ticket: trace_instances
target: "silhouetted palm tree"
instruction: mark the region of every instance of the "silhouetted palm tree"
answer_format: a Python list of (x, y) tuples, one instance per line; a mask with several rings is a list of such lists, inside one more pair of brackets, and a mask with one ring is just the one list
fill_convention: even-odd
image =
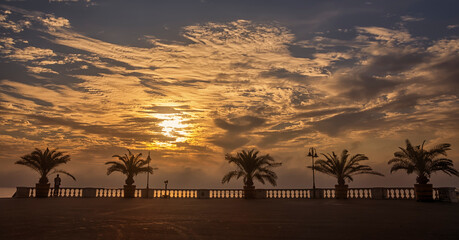
[(120, 172), (126, 175), (128, 177), (125, 181), (126, 185), (132, 185), (134, 182), (134, 177), (140, 173), (148, 173), (146, 172), (152, 173), (154, 168), (147, 166), (150, 160), (151, 159), (145, 160), (141, 159), (142, 154), (133, 155), (128, 148), (128, 153), (123, 156), (113, 155), (113, 157), (117, 157), (120, 161), (111, 161), (104, 163), (107, 165), (111, 165), (107, 170), (107, 176), (114, 172)]
[(39, 183), (36, 186), (36, 197), (47, 197), (49, 189), (49, 184), (48, 175), (56, 173), (62, 173), (70, 176), (73, 180), (77, 180), (73, 175), (63, 170), (56, 169), (59, 165), (64, 164), (70, 161), (70, 156), (66, 155), (62, 152), (57, 151), (57, 149), (49, 150), (47, 147), (45, 151), (43, 151), (37, 148), (31, 153), (23, 156), (22, 155), (21, 160), (16, 161), (15, 164), (22, 165), (29, 167), (39, 173), (40, 175)]
[(394, 153), (394, 158), (387, 162), (389, 164), (393, 164), (391, 168), (391, 173), (400, 170), (406, 170), (407, 174), (415, 173), (418, 175), (415, 181), (419, 184), (427, 184), (430, 180), (431, 174), (437, 171), (441, 171), (451, 176), (452, 175), (459, 176), (458, 171), (453, 168), (453, 162), (451, 159), (445, 158), (447, 155), (446, 151), (451, 149), (451, 144), (447, 143), (440, 144), (435, 146), (429, 150), (424, 149), (425, 140), (420, 146), (413, 146), (407, 138), (406, 143), (406, 148), (398, 147), (402, 150)]
[[(368, 157), (363, 154), (357, 154), (349, 158), (348, 152), (345, 148), (342, 152), (340, 157), (333, 152), (330, 154), (322, 154), (327, 160), (322, 160), (320, 159), (315, 161), (314, 169), (318, 171), (337, 178), (339, 184), (335, 186), (336, 194), (336, 198), (347, 198), (347, 185), (345, 185), (345, 180), (353, 181), (353, 176), (361, 174), (369, 174), (383, 176), (385, 175), (375, 171), (368, 165), (361, 165), (360, 162), (368, 160)], [(312, 169), (312, 166), (307, 167)]]
[[(281, 165), (281, 163), (276, 162), (269, 154), (261, 156), (258, 156), (259, 152), (254, 149), (248, 151), (242, 150), (242, 152), (238, 152), (235, 157), (230, 154), (226, 154), (225, 159), (230, 163), (234, 163), (237, 167), (237, 169), (226, 174), (222, 179), (222, 183), (226, 183), (230, 181), (233, 177), (239, 178), (243, 177), (244, 189), (254, 190), (254, 184), (253, 180), (255, 179), (264, 184), (267, 180), (271, 185), (275, 186), (277, 185), (276, 181), (278, 177), (274, 171), (272, 171), (272, 167), (277, 167)], [(245, 197), (251, 197), (250, 195)]]
[[(363, 161), (368, 160), (368, 157), (363, 154), (356, 154), (350, 158), (347, 150), (346, 149), (342, 151), (340, 158), (333, 152), (330, 154), (321, 154), (328, 160), (322, 160), (320, 159), (315, 161), (314, 169), (320, 172), (336, 177), (339, 185), (344, 185), (346, 179), (353, 181), (352, 176), (360, 174), (371, 174), (375, 175), (384, 176), (384, 175), (378, 172), (372, 170), (371, 166), (365, 165), (361, 165), (360, 162)], [(312, 168), (311, 166), (307, 168)]]

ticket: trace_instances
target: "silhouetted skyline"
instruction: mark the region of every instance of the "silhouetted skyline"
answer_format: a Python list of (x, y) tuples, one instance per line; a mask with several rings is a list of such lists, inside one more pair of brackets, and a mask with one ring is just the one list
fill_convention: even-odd
[[(161, 188), (167, 178), (170, 187), (242, 187), (238, 180), (222, 186), (221, 177), (233, 168), (225, 161), (225, 154), (253, 148), (270, 155), (283, 165), (276, 169), (278, 187), (312, 187), (312, 171), (306, 168), (312, 162), (307, 156), (309, 147), (315, 147), (319, 153), (339, 152), (343, 149), (367, 155), (374, 170), (383, 173), (387, 177), (361, 176), (350, 186), (412, 186), (416, 176), (402, 173), (390, 174), (387, 162), (407, 138), (418, 146), (426, 138), (428, 146), (445, 142), (453, 144), (447, 156), (459, 165), (458, 111), (459, 22), (457, 1), (233, 1), (95, 1), (0, 1), (0, 187), (31, 186), (37, 181), (35, 173), (13, 163), (36, 148), (58, 148), (70, 155), (72, 161), (65, 167), (78, 178), (77, 183), (62, 175), (62, 186), (97, 186), (118, 187), (124, 183), (124, 177), (119, 173), (107, 178), (105, 162), (113, 160), (112, 156), (131, 149), (134, 154), (151, 152), (151, 166), (160, 168), (150, 176), (150, 186)], [(459, 178), (434, 173), (430, 181), (437, 186), (459, 186)], [(317, 187), (333, 186), (336, 180), (320, 174), (315, 176)], [(138, 187), (145, 187), (146, 174), (134, 178)]]

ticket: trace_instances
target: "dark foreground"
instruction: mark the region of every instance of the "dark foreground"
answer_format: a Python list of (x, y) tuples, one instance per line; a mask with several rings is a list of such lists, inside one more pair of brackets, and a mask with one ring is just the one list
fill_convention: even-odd
[(413, 201), (363, 200), (237, 200), (157, 199), (0, 199), (0, 239), (175, 239), (385, 239), (459, 239), (459, 204), (445, 203), (420, 203)]

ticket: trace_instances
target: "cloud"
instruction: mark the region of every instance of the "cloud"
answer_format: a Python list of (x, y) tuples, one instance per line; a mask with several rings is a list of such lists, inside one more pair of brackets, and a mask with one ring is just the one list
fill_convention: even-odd
[[(363, 148), (368, 141), (375, 145), (387, 138), (394, 142), (406, 137), (425, 135), (455, 139), (458, 104), (458, 41), (456, 37), (446, 37), (433, 40), (411, 34), (408, 28), (397, 23), (394, 28), (375, 25), (346, 27), (347, 31), (332, 30), (319, 35), (313, 33), (303, 34), (289, 24), (290, 29), (277, 22), (238, 20), (231, 21), (190, 23), (179, 30), (180, 40), (173, 41), (147, 33), (140, 42), (107, 41), (109, 35), (86, 33), (79, 23), (61, 16), (15, 8), (7, 6), (0, 16), (2, 31), (0, 46), (2, 66), (6, 66), (0, 85), (0, 136), (5, 149), (28, 149), (24, 146), (43, 145), (57, 146), (70, 151), (78, 158), (83, 159), (86, 151), (94, 151), (94, 161), (102, 162), (115, 151), (131, 148), (140, 151), (152, 150), (160, 165), (172, 169), (171, 173), (182, 173), (186, 175), (180, 182), (201, 174), (194, 169), (178, 170), (184, 166), (201, 166), (216, 172), (224, 160), (222, 154), (242, 148), (256, 147), (277, 155), (281, 161), (303, 154), (304, 146), (319, 146), (324, 150), (348, 147), (350, 143), (361, 142), (356, 148), (370, 151), (373, 147)], [(21, 31), (17, 32), (11, 26), (12, 22)], [(411, 21), (406, 15), (404, 21)]]
[(392, 42), (397, 43), (405, 43), (410, 42), (414, 40), (409, 33), (403, 30), (397, 30), (389, 29), (381, 27), (356, 27), (356, 30), (360, 33), (364, 34), (368, 34), (374, 38), (374, 39), (379, 40), (386, 41), (392, 43)]
[(300, 73), (295, 72), (291, 72), (283, 68), (279, 68), (277, 69), (271, 69), (267, 71), (264, 71), (260, 73), (260, 77), (267, 78), (276, 78), (284, 80), (291, 81), (305, 82), (308, 78), (304, 75)]
[(415, 22), (422, 21), (425, 19), (423, 18), (419, 18), (407, 15), (403, 15), (405, 16), (401, 16), (401, 20), (405, 22)]

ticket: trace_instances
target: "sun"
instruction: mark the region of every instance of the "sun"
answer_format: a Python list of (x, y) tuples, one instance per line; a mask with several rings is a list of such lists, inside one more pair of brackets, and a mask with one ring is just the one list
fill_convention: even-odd
[(184, 123), (185, 120), (181, 114), (159, 114), (156, 117), (162, 120), (158, 125), (162, 128), (162, 133), (163, 135), (168, 137), (175, 138), (175, 142), (182, 142), (186, 140), (188, 135), (189, 135), (189, 131), (187, 129), (189, 126), (189, 124)]

